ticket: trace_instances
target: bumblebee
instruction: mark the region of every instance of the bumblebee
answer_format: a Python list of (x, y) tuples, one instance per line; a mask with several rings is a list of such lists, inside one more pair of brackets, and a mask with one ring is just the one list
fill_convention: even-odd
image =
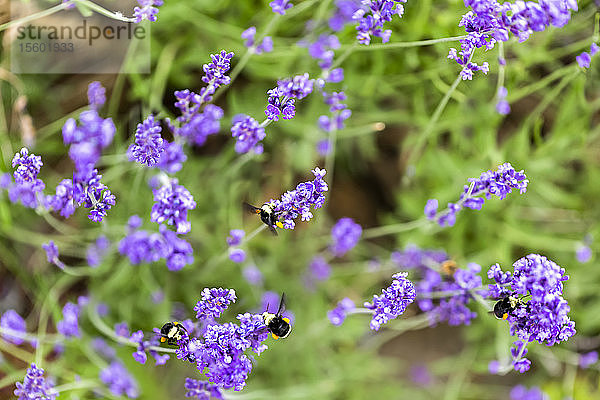
[(161, 335), (160, 342), (162, 343), (166, 342), (170, 345), (176, 346), (178, 345), (178, 341), (189, 335), (186, 329), (178, 322), (174, 321), (175, 322), (169, 322), (163, 325), (161, 329)]
[(281, 315), (285, 310), (285, 295), (283, 292), (280, 302), (278, 310), (276, 314), (270, 313), (268, 311), (268, 305), (266, 310), (262, 315), (263, 320), (268, 329), (271, 333), (274, 339), (285, 338), (289, 336), (291, 329), (290, 320), (286, 318)]
[(251, 205), (247, 203), (244, 203), (244, 208), (249, 212), (255, 214), (260, 214), (261, 221), (268, 226), (271, 231), (274, 235), (277, 235), (276, 227), (283, 229), (283, 225), (277, 218), (277, 213), (273, 210), (273, 206), (268, 203), (263, 204), (260, 208)]
[(452, 260), (447, 260), (443, 262), (442, 262), (440, 267), (441, 271), (441, 273), (449, 277), (453, 277), (455, 272), (457, 271), (458, 267), (456, 262)]
[(494, 306), (493, 312), (496, 318), (506, 320), (511, 312), (513, 312), (523, 302), (518, 297), (514, 296), (506, 296), (498, 301)]

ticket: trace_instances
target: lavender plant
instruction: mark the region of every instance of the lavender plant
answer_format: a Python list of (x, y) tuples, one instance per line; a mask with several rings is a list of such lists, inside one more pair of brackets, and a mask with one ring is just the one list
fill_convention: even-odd
[[(595, 166), (597, 95), (593, 85), (600, 18), (593, 4), (568, 0), (429, 2), (336, 0), (273, 1), (251, 6), (227, 1), (210, 5), (139, 0), (132, 10), (111, 11), (88, 0), (68, 0), (2, 25), (7, 43), (18, 49), (19, 29), (48, 15), (58, 19), (94, 13), (152, 30), (152, 74), (91, 78), (87, 75), (38, 77), (12, 74), (3, 62), (0, 169), (0, 392), (20, 398), (227, 398), (231, 397), (382, 398), (597, 398), (592, 381), (598, 368), (597, 320), (596, 259), (598, 172)], [(264, 198), (280, 233), (277, 237), (247, 228), (257, 220), (243, 217), (241, 203)], [(263, 312), (287, 319), (293, 328), (287, 339), (271, 340)], [(480, 171), (491, 165), (500, 166), (468, 180), (458, 199), (443, 207), (437, 199), (453, 199), (453, 184), (467, 170)], [(166, 341), (162, 326), (176, 326), (176, 341)], [(448, 55), (460, 65), (460, 73), (442, 62)], [(464, 208), (480, 210), (490, 198), (485, 212), (456, 214)], [(293, 314), (279, 305), (282, 291)], [(478, 70), (489, 77), (470, 82)], [(497, 320), (498, 303), (507, 309)], [(314, 166), (311, 179), (302, 178)]]

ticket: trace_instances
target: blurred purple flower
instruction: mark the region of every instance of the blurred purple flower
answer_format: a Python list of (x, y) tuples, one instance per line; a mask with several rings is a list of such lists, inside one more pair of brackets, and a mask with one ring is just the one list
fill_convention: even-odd
[(582, 263), (586, 263), (590, 261), (592, 256), (592, 251), (590, 247), (584, 244), (582, 244), (577, 247), (576, 252), (576, 258), (578, 262)]
[(338, 302), (337, 306), (332, 310), (328, 311), (327, 315), (329, 320), (335, 326), (341, 326), (346, 317), (348, 311), (355, 309), (355, 305), (353, 301), (347, 297)]
[[(0, 326), (2, 329), (14, 331), (15, 334), (26, 335), (26, 322), (15, 310), (9, 309), (4, 313), (0, 319)], [(10, 333), (2, 333), (2, 338), (7, 341), (16, 345), (20, 345), (24, 342), (23, 338), (19, 336), (16, 336)]]
[(78, 319), (80, 312), (80, 307), (76, 304), (69, 302), (67, 302), (63, 308), (63, 319), (60, 321), (58, 321), (56, 326), (58, 332), (67, 338), (76, 337), (81, 337), (81, 334), (79, 330)]
[(89, 84), (87, 93), (88, 101), (90, 108), (97, 110), (101, 108), (105, 104), (106, 100), (105, 89), (99, 81), (94, 81)]
[(229, 235), (226, 239), (228, 246), (236, 246), (240, 244), (245, 235), (245, 234), (244, 230), (238, 229), (233, 229), (229, 231)]
[(340, 218), (333, 227), (331, 232), (332, 238), (332, 243), (330, 247), (331, 252), (337, 257), (341, 257), (353, 248), (354, 248), (360, 239), (362, 233), (362, 229), (360, 225), (356, 223), (350, 218)]
[(247, 115), (239, 114), (232, 119), (233, 124), (231, 128), (232, 137), (236, 138), (235, 151), (241, 154), (246, 153), (252, 150), (256, 151), (257, 148), (261, 149), (262, 145), (259, 144), (266, 136), (264, 128), (253, 118)]
[(579, 364), (580, 368), (585, 369), (589, 368), (591, 365), (595, 364), (598, 360), (598, 352), (596, 351), (592, 351), (587, 353), (579, 355)]
[(261, 271), (254, 265), (246, 265), (242, 271), (242, 274), (245, 280), (252, 285), (258, 286), (263, 284), (263, 276)]
[(102, 259), (110, 246), (110, 242), (106, 236), (102, 235), (98, 237), (95, 243), (89, 246), (87, 250), (86, 256), (88, 264), (92, 267), (96, 267), (101, 263)]
[(235, 263), (241, 263), (245, 261), (246, 257), (246, 253), (242, 249), (237, 248), (233, 249), (229, 249), (229, 259)]
[(546, 397), (544, 393), (539, 387), (533, 387), (529, 389), (522, 385), (517, 385), (511, 389), (510, 394), (510, 400), (544, 400)]
[(118, 396), (125, 395), (130, 398), (137, 398), (139, 395), (139, 390), (136, 382), (126, 369), (124, 365), (120, 362), (115, 360), (106, 368), (101, 371), (99, 376), (101, 381), (106, 384), (113, 395)]
[(186, 390), (185, 398), (194, 397), (200, 400), (207, 400), (211, 399), (218, 400), (223, 400), (224, 398), (220, 390), (218, 385), (211, 384), (207, 381), (202, 381), (189, 378), (186, 378), (184, 386)]
[(278, 14), (285, 15), (286, 10), (287, 10), (293, 6), (294, 5), (290, 3), (290, 0), (274, 0), (269, 3), (271, 7), (273, 12)]

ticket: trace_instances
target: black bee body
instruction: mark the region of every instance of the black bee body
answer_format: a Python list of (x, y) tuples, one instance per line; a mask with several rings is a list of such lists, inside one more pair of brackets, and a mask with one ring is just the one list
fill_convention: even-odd
[(247, 203), (244, 203), (244, 207), (250, 212), (254, 214), (259, 214), (262, 222), (267, 225), (273, 234), (277, 235), (276, 227), (283, 229), (283, 224), (277, 219), (277, 215), (273, 209), (273, 206), (269, 203), (263, 204), (260, 208), (251, 205)]
[(494, 306), (493, 312), (496, 318), (506, 320), (509, 314), (515, 310), (521, 302), (520, 299), (514, 296), (506, 296), (498, 301)]
[(175, 322), (169, 322), (163, 325), (161, 329), (161, 337), (160, 339), (161, 343), (167, 342), (168, 345), (178, 346), (178, 341), (189, 335), (187, 331), (179, 322), (173, 321)]
[(291, 327), (290, 320), (286, 318), (281, 315), (285, 310), (285, 294), (282, 294), (280, 304), (278, 310), (276, 314), (270, 313), (269, 314), (268, 309), (262, 314), (263, 320), (268, 329), (271, 333), (274, 339), (284, 338), (288, 337), (291, 331)]

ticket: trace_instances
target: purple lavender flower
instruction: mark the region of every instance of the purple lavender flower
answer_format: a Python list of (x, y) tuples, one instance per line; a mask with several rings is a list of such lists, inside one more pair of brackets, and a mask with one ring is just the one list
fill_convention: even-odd
[(383, 30), (384, 22), (389, 22), (395, 14), (402, 18), (404, 11), (404, 6), (399, 3), (404, 3), (408, 0), (363, 0), (361, 3), (368, 7), (368, 11), (360, 7), (351, 17), (359, 23), (356, 28), (357, 32), (357, 39), (359, 43), (367, 45), (371, 43), (371, 36), (381, 37), (383, 43), (387, 43), (391, 35), (391, 29)]
[(91, 109), (81, 113), (79, 116), (80, 125), (78, 127), (75, 120), (71, 118), (66, 121), (62, 129), (63, 140), (65, 144), (70, 144), (69, 156), (75, 163), (78, 178), (88, 175), (93, 169), (100, 157), (101, 151), (105, 148), (112, 142), (116, 129), (111, 118), (104, 119), (100, 117), (95, 109)]
[(499, 114), (504, 115), (506, 115), (510, 113), (510, 106), (508, 102), (506, 101), (507, 93), (507, 89), (504, 87), (500, 87), (497, 96), (498, 100), (496, 104), (496, 110)]
[(590, 261), (592, 256), (592, 251), (591, 249), (588, 245), (582, 244), (577, 247), (576, 252), (576, 258), (578, 262), (582, 263), (586, 263)]
[[(15, 310), (9, 309), (4, 313), (0, 319), (0, 326), (2, 329), (14, 331), (15, 334), (24, 335), (26, 334), (26, 325), (25, 321)], [(3, 339), (7, 341), (16, 345), (21, 345), (24, 341), (21, 336), (16, 336), (10, 333), (2, 333), (1, 335)]]
[(94, 351), (104, 358), (108, 360), (112, 360), (116, 358), (116, 353), (115, 349), (110, 346), (105, 340), (99, 337), (97, 337), (92, 340), (91, 344)]
[(160, 189), (154, 191), (154, 199), (155, 203), (152, 208), (151, 217), (151, 221), (160, 224), (164, 222), (169, 225), (175, 226), (178, 233), (183, 234), (188, 233), (191, 229), (191, 224), (187, 219), (188, 210), (192, 210), (197, 206), (193, 197), (186, 188), (178, 184), (178, 179), (170, 179), (168, 183), (163, 185)]
[(64, 305), (63, 311), (63, 319), (57, 323), (57, 331), (67, 338), (76, 337), (82, 336), (79, 330), (78, 319), (80, 312), (80, 307), (76, 304), (69, 302)]
[(437, 213), (438, 208), (438, 204), (439, 204), (437, 199), (429, 199), (426, 204), (424, 209), (424, 213), (427, 218), (431, 220), (433, 220), (435, 217)]
[(488, 370), (490, 374), (495, 375), (499, 373), (500, 367), (501, 365), (499, 361), (497, 360), (491, 360), (488, 364)]
[(295, 225), (295, 220), (300, 216), (302, 221), (309, 221), (313, 216), (311, 208), (317, 209), (322, 207), (325, 201), (325, 193), (328, 189), (327, 183), (323, 179), (326, 171), (317, 167), (312, 171), (315, 177), (313, 181), (309, 181), (298, 184), (296, 189), (287, 192), (282, 195), (280, 200), (271, 200), (269, 203), (282, 222), (285, 229), (294, 229)]
[(168, 247), (169, 252), (166, 256), (166, 266), (171, 271), (177, 271), (181, 269), (185, 266), (193, 263), (194, 259), (193, 254), (193, 249), (190, 243), (188, 243), (184, 238), (179, 238), (175, 232), (167, 229), (165, 225), (161, 225), (159, 229), (160, 234), (162, 235)]
[(410, 377), (412, 382), (419, 386), (423, 387), (427, 387), (431, 386), (433, 382), (433, 378), (429, 370), (426, 365), (415, 365), (410, 368)]
[(87, 93), (88, 101), (90, 108), (97, 110), (101, 108), (105, 104), (106, 100), (105, 89), (98, 81), (94, 81), (89, 84)]
[(132, 154), (134, 160), (142, 164), (152, 167), (159, 161), (161, 154), (165, 151), (164, 142), (160, 134), (162, 129), (158, 121), (155, 121), (154, 117), (151, 113), (143, 122), (138, 124), (135, 135), (135, 140), (134, 144), (131, 144), (128, 151)]
[(331, 151), (332, 147), (331, 141), (328, 139), (323, 139), (318, 142), (317, 141), (316, 149), (318, 154), (323, 157), (327, 156)]
[[(488, 271), (488, 277), (497, 283), (489, 285), (490, 296), (494, 298), (503, 298), (509, 296), (521, 297), (530, 296), (529, 300), (520, 301), (516, 308), (508, 314), (511, 335), (517, 336), (523, 340), (540, 342), (550, 346), (567, 340), (575, 334), (575, 323), (569, 319), (568, 314), (570, 308), (567, 302), (562, 296), (563, 282), (569, 279), (564, 269), (545, 257), (537, 254), (531, 254), (518, 260), (514, 264), (514, 273), (503, 272), (497, 264), (492, 266)], [(522, 372), (531, 364), (515, 359), (515, 368)]]
[(314, 80), (309, 78), (308, 72), (302, 75), (297, 75), (290, 79), (290, 78), (279, 81), (277, 88), (279, 92), (279, 96), (289, 98), (289, 99), (294, 98), (299, 100), (307, 96), (312, 93), (313, 89)]
[(139, 390), (136, 382), (126, 369), (124, 365), (118, 361), (115, 360), (106, 368), (101, 371), (99, 376), (101, 381), (106, 384), (113, 395), (118, 396), (125, 395), (130, 398), (137, 398), (139, 395)]
[(73, 197), (78, 199), (78, 202), (87, 208), (91, 208), (88, 218), (95, 222), (100, 222), (107, 215), (107, 211), (111, 209), (116, 202), (116, 198), (107, 187), (107, 186), (101, 183), (102, 175), (99, 175), (97, 169), (94, 169), (87, 174), (83, 180), (76, 180), (73, 190)]
[(225, 400), (220, 390), (218, 385), (212, 384), (206, 381), (202, 381), (189, 378), (186, 378), (184, 386), (186, 390), (186, 397), (195, 397), (201, 400), (208, 400), (211, 398), (217, 400)]
[(522, 385), (517, 385), (511, 389), (510, 394), (510, 400), (543, 400), (547, 398), (540, 388), (535, 386), (529, 389)]
[(576, 60), (580, 68), (589, 68), (591, 63), (591, 57), (589, 53), (587, 52), (582, 52), (581, 54), (576, 57)]
[(98, 237), (95, 243), (89, 246), (87, 250), (86, 257), (88, 263), (91, 267), (95, 267), (100, 264), (110, 245), (110, 242), (106, 236), (102, 235)]
[(360, 9), (366, 10), (365, 6), (363, 6), (360, 0), (336, 0), (335, 3), (336, 8), (333, 15), (328, 21), (329, 26), (331, 30), (336, 32), (342, 30), (345, 24), (354, 22), (353, 15)]
[[(434, 203), (428, 203), (426, 210), (426, 214), (429, 219), (434, 220), (441, 226), (453, 226), (456, 218), (456, 213), (464, 207), (476, 210), (481, 209), (485, 201), (485, 198), (490, 199), (492, 195), (496, 196), (502, 200), (514, 189), (518, 190), (522, 194), (526, 192), (529, 181), (522, 170), (517, 172), (510, 163), (506, 163), (499, 166), (496, 171), (488, 171), (481, 174), (480, 178), (469, 178), (470, 185), (465, 185), (463, 192), (458, 203), (448, 203), (448, 208), (432, 216), (433, 206)], [(477, 197), (484, 195), (486, 197)]]
[(262, 145), (258, 143), (263, 140), (266, 136), (264, 128), (253, 118), (247, 115), (239, 114), (232, 119), (233, 124), (231, 128), (232, 136), (237, 139), (235, 146), (235, 151), (241, 154), (246, 153), (252, 150), (256, 152), (262, 152)]
[(309, 268), (310, 276), (316, 280), (321, 281), (325, 280), (329, 278), (331, 274), (331, 266), (327, 262), (322, 256), (314, 256), (310, 263)]
[(18, 400), (27, 400), (31, 399), (48, 400), (53, 400), (57, 398), (58, 394), (53, 388), (50, 382), (44, 378), (44, 370), (32, 363), (28, 369), (25, 377), (23, 383), (19, 382), (16, 383), (16, 388), (13, 395), (18, 396)]
[(187, 90), (174, 93), (178, 100), (175, 104), (182, 111), (182, 115), (176, 119), (180, 123), (180, 127), (176, 127), (171, 124), (169, 125), (175, 136), (183, 137), (190, 144), (201, 146), (205, 144), (208, 136), (218, 133), (220, 128), (220, 120), (223, 116), (223, 111), (220, 107), (210, 104), (206, 105), (202, 113), (198, 112), (202, 101), (200, 96), (192, 92)]
[(159, 11), (157, 7), (162, 6), (163, 4), (163, 0), (137, 0), (140, 7), (134, 7), (134, 22), (139, 23), (143, 20), (148, 20), (154, 23), (157, 19), (157, 15)]
[(274, 13), (278, 13), (282, 15), (285, 15), (286, 10), (287, 10), (293, 6), (294, 5), (290, 3), (290, 0), (274, 0), (269, 3), (270, 7), (271, 6), (272, 10)]
[(212, 288), (204, 288), (202, 292), (202, 299), (198, 302), (194, 308), (196, 312), (196, 319), (205, 320), (209, 318), (219, 318), (223, 311), (225, 311), (231, 303), (234, 303), (237, 299), (234, 289)]
[(230, 77), (226, 75), (230, 68), (230, 63), (234, 54), (233, 52), (227, 53), (224, 49), (217, 55), (211, 55), (211, 63), (203, 65), (203, 70), (206, 75), (202, 77), (202, 81), (214, 87), (215, 89), (222, 85), (226, 85), (230, 83)]
[(520, 42), (525, 41), (533, 31), (542, 31), (549, 26), (562, 27), (570, 20), (570, 10), (577, 11), (577, 3), (573, 0), (566, 1), (554, 0), (540, 2), (528, 1), (518, 1), (514, 3), (507, 3), (500, 4), (495, 0), (465, 0), (465, 6), (473, 9), (462, 16), (459, 26), (464, 26), (468, 37), (461, 40), (461, 51), (452, 48), (448, 57), (457, 61), (463, 68), (461, 75), (463, 79), (471, 79), (474, 71), (481, 71), (487, 74), (488, 68), (487, 62), (480, 66), (470, 61), (475, 49), (484, 47), (488, 50), (492, 49), (497, 41), (507, 41), (510, 33), (517, 36)]
[(246, 257), (246, 253), (241, 249), (236, 249), (230, 249), (229, 252), (229, 259), (235, 263), (241, 263), (245, 261)]
[(596, 351), (592, 351), (587, 353), (579, 355), (579, 364), (580, 368), (585, 369), (589, 368), (591, 365), (595, 364), (598, 360), (598, 352)]
[(129, 339), (130, 335), (128, 324), (126, 322), (122, 322), (120, 323), (116, 323), (114, 327), (114, 330), (116, 335), (124, 338)]
[(374, 314), (370, 323), (370, 329), (377, 331), (380, 329), (381, 325), (386, 323), (390, 320), (398, 317), (405, 311), (407, 306), (415, 300), (416, 296), (414, 285), (405, 277), (408, 275), (405, 271), (392, 275), (393, 280), (391, 285), (387, 288), (383, 290), (381, 295), (374, 295), (372, 303), (365, 302), (364, 307), (368, 309), (374, 310)]
[(168, 174), (173, 174), (181, 170), (183, 164), (187, 159), (182, 147), (178, 142), (172, 142), (164, 141), (164, 152), (162, 152), (155, 167), (160, 169)]
[(239, 245), (242, 241), (243, 237), (245, 236), (245, 232), (243, 230), (239, 229), (232, 229), (234, 230), (230, 230), (229, 235), (226, 240), (229, 247), (230, 246), (235, 246)]
[(355, 305), (353, 301), (347, 297), (342, 299), (333, 310), (328, 311), (327, 315), (331, 323), (335, 326), (340, 326), (344, 321), (346, 317), (348, 311), (355, 309)]
[(252, 285), (257, 286), (262, 285), (263, 281), (263, 276), (261, 271), (254, 265), (246, 265), (242, 271), (242, 274), (245, 280)]
[(273, 47), (273, 42), (271, 36), (266, 36), (260, 44), (255, 46), (254, 38), (256, 33), (256, 28), (253, 26), (251, 26), (242, 33), (241, 38), (246, 39), (245, 44), (244, 42), (245, 47), (252, 48), (252, 51), (256, 54), (267, 53), (272, 51)]
[(20, 152), (16, 153), (12, 161), (13, 168), (17, 167), (13, 175), (17, 185), (23, 185), (32, 184), (38, 180), (37, 177), (43, 164), (40, 157), (33, 154), (29, 154), (28, 148), (22, 148)]
[(64, 270), (65, 266), (65, 264), (61, 261), (58, 258), (59, 255), (58, 248), (54, 242), (54, 241), (50, 240), (47, 244), (42, 244), (42, 247), (46, 253), (47, 258), (48, 262), (54, 264), (60, 268)]
[(362, 233), (362, 229), (360, 225), (356, 223), (350, 218), (341, 218), (333, 227), (331, 232), (332, 238), (332, 243), (330, 247), (331, 252), (337, 257), (341, 257), (353, 248), (355, 247), (359, 240)]
[(340, 43), (337, 36), (328, 34), (323, 34), (318, 37), (316, 41), (308, 46), (309, 55), (313, 58), (319, 60), (319, 67), (323, 69), (327, 69), (331, 67), (334, 55), (333, 50), (340, 48)]

